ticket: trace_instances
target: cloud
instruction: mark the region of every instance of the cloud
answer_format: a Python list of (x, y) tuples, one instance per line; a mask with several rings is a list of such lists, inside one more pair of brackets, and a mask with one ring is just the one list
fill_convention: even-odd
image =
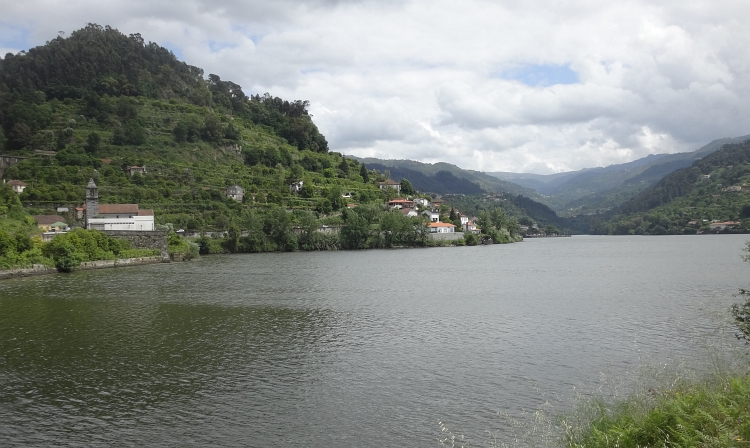
[(157, 2), (112, 0), (108, 2), (34, 0), (6, 4), (0, 28), (0, 48), (15, 50), (42, 44), (63, 30), (68, 33), (90, 22), (108, 25), (165, 45), (184, 61), (242, 85), (248, 94), (269, 92), (288, 99), (310, 99), (312, 115), (334, 150), (349, 154), (450, 162), (469, 169), (552, 172), (628, 161), (651, 153), (693, 150), (715, 138), (750, 134), (750, 32), (739, 18), (750, 14), (749, 3), (726, 0), (663, 1), (627, 0), (619, 2), (530, 0), (509, 2), (428, 0), (387, 1), (361, 0), (282, 0), (278, 1), (194, 0)]

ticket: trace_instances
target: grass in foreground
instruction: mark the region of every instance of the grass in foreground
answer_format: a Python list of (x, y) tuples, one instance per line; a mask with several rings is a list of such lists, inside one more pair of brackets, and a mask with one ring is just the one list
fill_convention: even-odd
[(594, 403), (594, 418), (579, 431), (569, 427), (563, 445), (572, 448), (616, 447), (620, 448), (653, 447), (750, 447), (750, 376), (722, 377), (702, 384), (686, 384), (664, 392), (651, 391), (645, 396), (636, 397), (620, 403), (613, 409), (602, 403)]

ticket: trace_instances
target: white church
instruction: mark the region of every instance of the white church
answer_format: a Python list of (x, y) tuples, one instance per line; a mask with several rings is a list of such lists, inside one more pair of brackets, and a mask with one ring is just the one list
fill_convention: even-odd
[(137, 204), (99, 204), (98, 187), (91, 178), (86, 188), (85, 223), (87, 229), (119, 231), (154, 231), (154, 210), (141, 210)]

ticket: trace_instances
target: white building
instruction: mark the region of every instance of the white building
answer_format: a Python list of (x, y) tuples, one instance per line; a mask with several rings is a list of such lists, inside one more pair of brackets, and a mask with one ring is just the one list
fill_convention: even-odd
[(153, 210), (140, 210), (137, 204), (99, 204), (99, 212), (97, 216), (93, 218), (87, 218), (87, 229), (122, 231), (154, 231), (154, 214)]
[(436, 211), (431, 210), (427, 210), (422, 213), (423, 215), (428, 217), (428, 219), (432, 222), (439, 222), (440, 214)]
[(304, 182), (302, 181), (298, 181), (296, 182), (292, 182), (290, 185), (290, 192), (295, 193), (299, 193), (302, 189)]
[(22, 193), (27, 186), (28, 185), (19, 180), (10, 180), (9, 182), (8, 180), (8, 185), (12, 188), (15, 193), (20, 194)]
[(154, 231), (154, 210), (140, 210), (138, 204), (99, 204), (98, 189), (92, 178), (86, 188), (86, 198), (85, 221), (87, 229), (122, 231)]
[(400, 192), (401, 187), (400, 183), (396, 182), (391, 179), (388, 179), (384, 182), (379, 182), (379, 188), (382, 190), (386, 190), (387, 188), (391, 188), (397, 190), (395, 191)]
[(429, 233), (454, 233), (456, 226), (452, 224), (439, 222), (431, 222), (429, 225)]
[(241, 186), (237, 185), (233, 185), (226, 188), (226, 196), (238, 202), (242, 202), (244, 197), (244, 190)]

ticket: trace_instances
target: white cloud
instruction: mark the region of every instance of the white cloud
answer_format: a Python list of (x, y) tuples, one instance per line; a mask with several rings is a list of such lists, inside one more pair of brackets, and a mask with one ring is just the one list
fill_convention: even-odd
[[(651, 153), (690, 150), (716, 138), (750, 133), (750, 33), (741, 19), (750, 13), (750, 3), (725, 0), (665, 1), (655, 5), (644, 0), (624, 0), (620, 2), (530, 0), (509, 2), (428, 0), (394, 1), (277, 1), (197, 0), (158, 2), (113, 0), (108, 2), (33, 0), (3, 5), (4, 18), (0, 20), (0, 48), (19, 49), (19, 44), (38, 45), (57, 36), (59, 29), (69, 33), (89, 22), (110, 25), (126, 33), (140, 32), (145, 39), (165, 44), (191, 64), (241, 84), (249, 94), (268, 92), (289, 99), (309, 99), (314, 119), (334, 150), (350, 154), (449, 162), (471, 169), (548, 172), (625, 162)], [(578, 76), (579, 83), (553, 84), (525, 85), (523, 76), (505, 80), (500, 74), (546, 67), (569, 67)]]

